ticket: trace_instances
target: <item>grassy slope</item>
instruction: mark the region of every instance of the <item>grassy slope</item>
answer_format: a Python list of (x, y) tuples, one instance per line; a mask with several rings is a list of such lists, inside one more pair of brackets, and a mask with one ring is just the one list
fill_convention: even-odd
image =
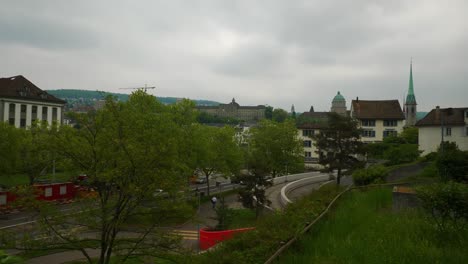
[(366, 192), (357, 191), (347, 194), (327, 221), (323, 221), (289, 253), (280, 259), (279, 263), (468, 263), (468, 232), (459, 235), (460, 240), (454, 239), (455, 234), (438, 234), (421, 212), (411, 211), (400, 213), (392, 213), (391, 208), (391, 188), (373, 189)]

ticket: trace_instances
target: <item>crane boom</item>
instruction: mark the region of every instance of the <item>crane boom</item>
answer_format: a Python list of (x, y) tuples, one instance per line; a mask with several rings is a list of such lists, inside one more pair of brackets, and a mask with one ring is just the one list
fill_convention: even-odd
[(125, 89), (138, 90), (143, 89), (144, 92), (147, 92), (147, 89), (154, 89), (157, 87), (153, 86), (148, 87), (145, 83), (145, 86), (143, 87), (135, 87), (121, 88), (118, 89)]

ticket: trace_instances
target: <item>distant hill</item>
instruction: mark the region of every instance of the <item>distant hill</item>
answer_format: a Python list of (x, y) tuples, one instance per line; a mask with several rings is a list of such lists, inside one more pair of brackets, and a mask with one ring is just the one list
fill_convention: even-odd
[[(113, 93), (98, 91), (83, 90), (69, 89), (60, 89), (58, 90), (47, 90), (48, 93), (52, 95), (61, 99), (66, 100), (70, 108), (75, 104), (93, 105), (95, 101), (101, 100), (110, 95), (114, 96), (120, 101), (128, 101), (129, 94)], [(180, 98), (172, 97), (156, 97), (159, 101), (165, 104), (173, 104)], [(215, 105), (219, 105), (219, 102), (212, 101), (206, 100), (193, 100), (196, 105), (207, 105), (211, 106)]]

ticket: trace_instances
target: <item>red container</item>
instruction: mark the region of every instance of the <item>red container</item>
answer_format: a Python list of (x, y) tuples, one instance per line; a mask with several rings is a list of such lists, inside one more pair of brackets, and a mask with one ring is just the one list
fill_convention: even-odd
[(73, 183), (69, 182), (68, 182), (63, 183), (42, 184), (38, 184), (34, 185), (35, 189), (38, 191), (38, 195), (37, 199), (40, 200), (52, 201), (57, 200), (66, 200), (73, 199), (75, 196), (75, 192), (76, 190)]

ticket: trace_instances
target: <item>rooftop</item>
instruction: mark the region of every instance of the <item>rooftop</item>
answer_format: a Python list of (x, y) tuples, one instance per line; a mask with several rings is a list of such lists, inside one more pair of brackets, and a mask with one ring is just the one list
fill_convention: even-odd
[(361, 100), (357, 99), (352, 101), (351, 108), (353, 117), (360, 119), (391, 119), (404, 120), (405, 117), (398, 100)]
[(437, 107), (438, 108), (433, 109), (422, 119), (417, 122), (415, 126), (440, 126), (442, 122), (444, 125), (461, 126), (465, 126), (465, 112), (468, 111), (468, 107), (458, 108), (446, 108), (442, 109)]
[(53, 96), (42, 90), (28, 80), (22, 75), (10, 77), (4, 78), (0, 78), (0, 97), (7, 98), (23, 100), (27, 100), (47, 102), (60, 104), (64, 104), (67, 102)]

